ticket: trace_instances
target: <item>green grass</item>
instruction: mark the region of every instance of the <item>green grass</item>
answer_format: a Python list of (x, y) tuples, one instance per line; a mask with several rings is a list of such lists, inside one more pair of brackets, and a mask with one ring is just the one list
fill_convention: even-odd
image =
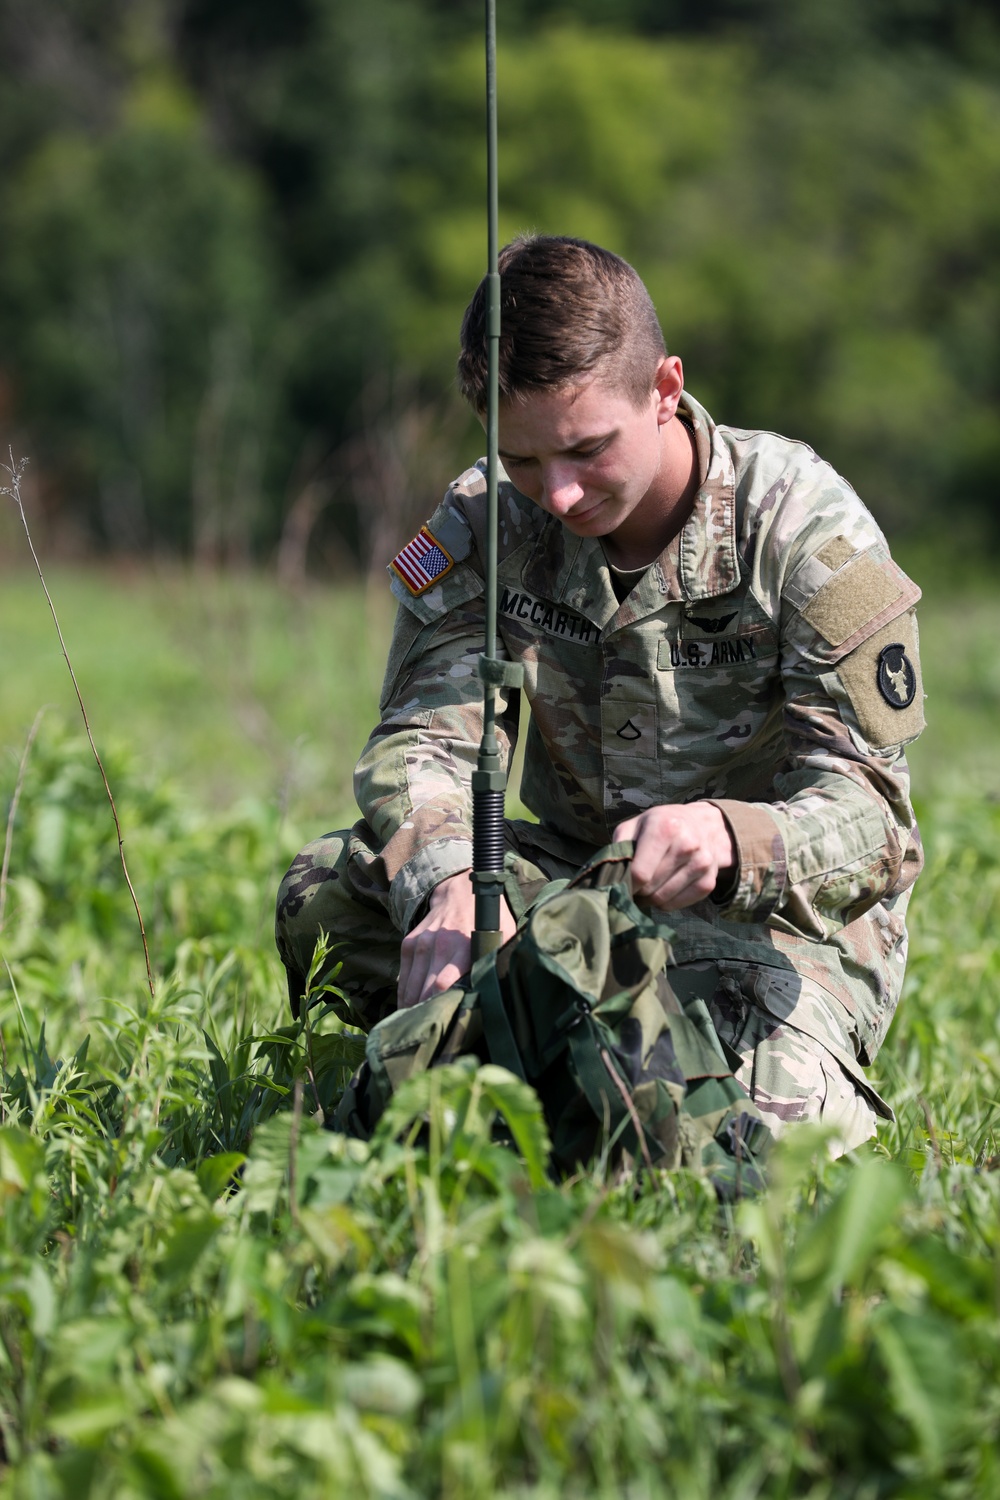
[[(805, 1131), (779, 1152), (766, 1198), (724, 1211), (698, 1178), (545, 1180), (545, 1134), (532, 1096), (494, 1073), (452, 1069), (416, 1082), (370, 1147), (324, 1132), (319, 1121), (358, 1057), (358, 1039), (327, 1016), (308, 1031), (288, 1025), (269, 929), (275, 881), (300, 839), (350, 816), (350, 770), (372, 713), (384, 630), (355, 591), (319, 590), (293, 602), (265, 580), (68, 573), (51, 580), (118, 801), (158, 978), (152, 1001), (103, 791), (79, 731), (37, 584), (8, 575), (0, 592), (0, 634), (6, 667), (0, 786), (7, 806), (26, 732), (39, 703), (53, 701), (28, 764), (14, 835), (0, 969), (4, 1085), (0, 1148), (0, 1493), (14, 1497), (317, 1497), (661, 1497), (990, 1497), (1000, 1492), (1000, 960), (1000, 810), (991, 744), (999, 699), (989, 651), (1000, 617), (986, 590), (927, 600), (922, 634), (932, 726), (913, 759), (929, 859), (913, 903), (913, 941), (904, 1001), (878, 1066), (899, 1121), (853, 1160), (831, 1164)], [(520, 1157), (492, 1143), (490, 1122), (500, 1111), (528, 1148)]]
[[(167, 569), (50, 571), (47, 578), (100, 745), (117, 739), (135, 749), (152, 776), (179, 785), (201, 805), (230, 804), (246, 796), (283, 806), (292, 820), (353, 820), (352, 769), (374, 714), (391, 620), (390, 600), (366, 594), (354, 585), (309, 588), (295, 598), (260, 575), (210, 575)], [(78, 723), (75, 699), (43, 596), (34, 573), (19, 571), (0, 576), (0, 645), (4, 666), (4, 690), (0, 713), (0, 744), (17, 756), (37, 708), (50, 703), (56, 716)]]
[[(352, 768), (373, 720), (394, 605), (390, 597), (349, 583), (313, 584), (294, 597), (263, 575), (205, 575), (177, 568), (52, 570), (49, 581), (99, 741), (123, 742), (136, 752), (153, 777), (164, 778), (202, 806), (229, 805), (246, 796), (281, 808), (292, 825), (309, 833), (353, 821)], [(931, 576), (919, 614), (929, 728), (911, 750), (915, 792), (923, 802), (958, 793), (1000, 798), (1000, 591), (994, 571), (953, 576), (925, 550), (904, 561), (919, 580)], [(51, 704), (55, 717), (76, 723), (77, 708), (46, 605), (33, 571), (0, 574), (0, 648), (4, 665), (4, 692), (0, 701), (0, 747), (16, 759), (38, 707)]]

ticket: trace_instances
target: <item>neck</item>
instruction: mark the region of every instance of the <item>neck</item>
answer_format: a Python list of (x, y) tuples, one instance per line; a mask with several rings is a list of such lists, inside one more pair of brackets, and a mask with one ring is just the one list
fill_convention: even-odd
[(693, 434), (685, 423), (674, 417), (663, 428), (662, 462), (654, 483), (631, 515), (611, 534), (601, 539), (609, 562), (619, 569), (631, 570), (650, 565), (677, 535), (691, 514), (700, 483), (696, 445)]

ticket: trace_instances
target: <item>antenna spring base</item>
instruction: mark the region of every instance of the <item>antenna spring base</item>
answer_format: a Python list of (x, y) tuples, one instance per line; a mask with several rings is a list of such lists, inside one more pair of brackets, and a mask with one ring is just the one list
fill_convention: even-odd
[(473, 867), (476, 872), (502, 871), (504, 866), (505, 841), (504, 836), (504, 795), (502, 790), (473, 790)]

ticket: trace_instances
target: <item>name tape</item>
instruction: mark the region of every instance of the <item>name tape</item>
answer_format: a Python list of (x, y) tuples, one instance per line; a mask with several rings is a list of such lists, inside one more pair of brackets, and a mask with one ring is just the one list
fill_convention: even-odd
[(580, 615), (560, 608), (524, 592), (512, 591), (504, 587), (499, 606), (500, 614), (529, 623), (538, 631), (558, 638), (586, 644), (596, 644), (599, 637), (599, 628)]

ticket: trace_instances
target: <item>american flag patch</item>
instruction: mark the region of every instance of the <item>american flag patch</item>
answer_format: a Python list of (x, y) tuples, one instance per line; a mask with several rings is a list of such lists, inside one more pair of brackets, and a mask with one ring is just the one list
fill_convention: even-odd
[(422, 527), (416, 536), (397, 555), (390, 564), (414, 597), (422, 594), (454, 567), (454, 560), (426, 527)]

